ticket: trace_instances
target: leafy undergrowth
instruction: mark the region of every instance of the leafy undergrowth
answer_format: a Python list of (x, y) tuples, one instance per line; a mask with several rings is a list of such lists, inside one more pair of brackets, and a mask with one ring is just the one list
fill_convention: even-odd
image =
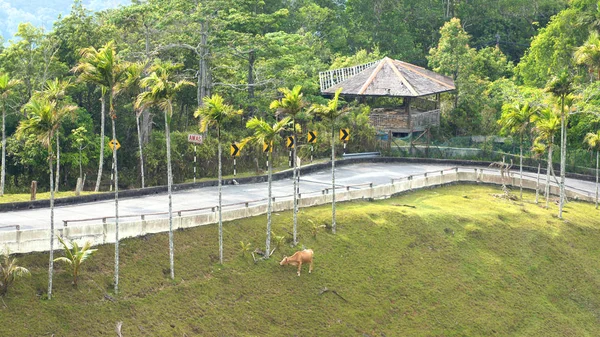
[[(600, 213), (589, 204), (572, 202), (565, 207), (565, 221), (556, 218), (556, 205), (547, 210), (530, 202), (532, 195), (526, 193), (524, 203), (493, 197), (498, 188), (471, 186), (453, 186), (421, 191), (382, 201), (338, 203), (338, 232), (334, 235), (324, 229), (314, 238), (311, 233), (312, 226), (331, 223), (330, 206), (300, 210), (299, 225), (301, 244), (315, 250), (315, 269), (311, 275), (305, 267), (298, 278), (293, 267), (277, 264), (281, 257), (294, 251), (288, 244), (277, 250), (271, 259), (254, 263), (249, 255), (241, 256), (239, 241), (252, 242), (252, 249), (264, 246), (266, 216), (225, 223), (225, 264), (219, 266), (216, 225), (175, 232), (176, 262), (176, 281), (169, 280), (167, 234), (122, 240), (120, 294), (114, 295), (111, 290), (114, 251), (111, 245), (101, 246), (99, 252), (83, 266), (79, 288), (73, 289), (62, 265), (58, 265), (54, 285), (54, 299), (41, 300), (47, 287), (47, 254), (30, 254), (20, 257), (20, 264), (29, 268), (33, 277), (19, 281), (0, 305), (0, 336), (114, 336), (116, 322), (123, 321), (123, 336), (515, 336), (600, 336)], [(290, 212), (274, 214), (274, 234), (288, 237), (291, 230)]]

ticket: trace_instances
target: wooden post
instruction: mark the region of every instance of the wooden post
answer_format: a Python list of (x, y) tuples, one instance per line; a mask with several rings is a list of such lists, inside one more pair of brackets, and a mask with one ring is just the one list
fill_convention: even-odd
[(405, 111), (407, 115), (408, 126), (409, 132), (409, 149), (411, 156), (413, 152), (413, 142), (412, 144), (413, 139), (412, 138), (413, 128), (411, 116), (410, 107), (410, 97), (404, 97), (403, 100), (404, 98)]
[(31, 201), (35, 201), (36, 200), (37, 186), (37, 181), (32, 181), (31, 184)]

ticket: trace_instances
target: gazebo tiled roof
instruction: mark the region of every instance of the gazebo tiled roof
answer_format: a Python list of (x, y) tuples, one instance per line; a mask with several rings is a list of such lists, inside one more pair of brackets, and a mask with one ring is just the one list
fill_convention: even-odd
[(363, 65), (350, 68), (338, 69), (320, 73), (321, 92), (327, 95), (335, 93), (337, 89), (342, 88), (341, 95), (360, 96), (416, 97), (430, 95), (455, 90), (454, 82), (451, 78), (412, 64), (384, 57), (382, 60)]

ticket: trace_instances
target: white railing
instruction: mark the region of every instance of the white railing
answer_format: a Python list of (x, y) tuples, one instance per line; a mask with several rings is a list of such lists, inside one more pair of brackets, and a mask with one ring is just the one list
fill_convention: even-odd
[(341, 82), (342, 82), (351, 77), (352, 77), (366, 69), (371, 67), (379, 63), (381, 61), (375, 61), (368, 63), (351, 67), (319, 72), (320, 88), (322, 92)]

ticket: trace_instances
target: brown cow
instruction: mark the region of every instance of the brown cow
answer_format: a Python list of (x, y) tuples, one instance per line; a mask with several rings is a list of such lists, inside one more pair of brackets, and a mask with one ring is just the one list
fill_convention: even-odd
[(295, 253), (290, 257), (285, 256), (279, 265), (287, 265), (289, 264), (294, 266), (298, 265), (298, 269), (297, 273), (300, 277), (301, 267), (303, 263), (310, 263), (309, 272), (311, 274), (313, 267), (313, 249), (305, 249)]

